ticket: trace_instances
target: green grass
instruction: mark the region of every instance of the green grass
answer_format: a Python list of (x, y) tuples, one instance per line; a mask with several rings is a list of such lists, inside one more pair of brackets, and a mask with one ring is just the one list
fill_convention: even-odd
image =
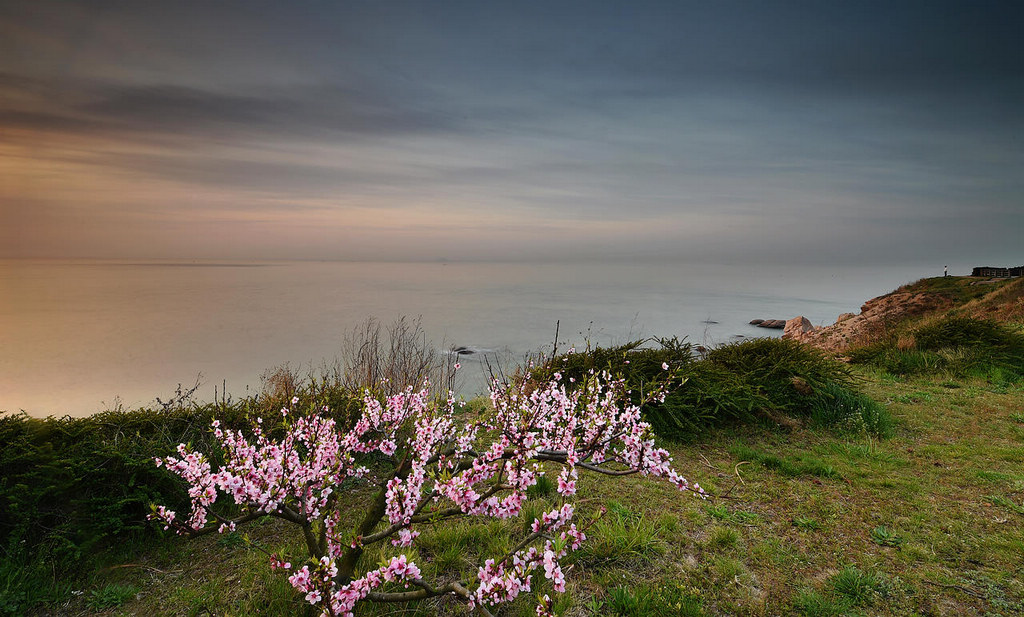
[(555, 491), (557, 487), (557, 483), (545, 474), (537, 478), (537, 483), (527, 488), (527, 498), (531, 500), (552, 495)]
[(113, 608), (121, 605), (136, 595), (140, 590), (139, 586), (111, 583), (101, 588), (92, 590), (89, 594), (86, 603), (87, 607), (94, 610), (101, 610)]
[(885, 580), (875, 573), (862, 571), (855, 566), (849, 565), (830, 577), (820, 589), (804, 589), (795, 596), (792, 607), (800, 614), (809, 617), (821, 617), (858, 614), (863, 609), (874, 604), (888, 592), (889, 587)]
[(606, 513), (594, 526), (588, 534), (588, 541), (572, 556), (572, 561), (585, 567), (606, 567), (615, 565), (648, 563), (666, 551), (665, 544), (661, 537), (661, 530), (648, 516), (614, 501), (608, 504)]
[[(589, 520), (603, 505), (608, 511), (587, 533), (589, 540), (568, 559), (567, 593), (561, 597), (540, 574), (535, 591), (551, 594), (566, 615), (860, 615), (965, 614), (1015, 615), (1024, 610), (1024, 583), (1018, 573), (1024, 554), (1024, 527), (1018, 508), (1024, 485), (1024, 436), (1010, 430), (1021, 425), (1012, 416), (1024, 407), (1024, 390), (995, 391), (984, 380), (964, 379), (960, 388), (945, 388), (945, 376), (902, 381), (870, 380), (863, 382), (866, 395), (886, 402), (894, 421), (891, 437), (882, 440), (868, 433), (799, 428), (784, 433), (761, 425), (729, 426), (705, 433), (697, 443), (666, 444), (682, 473), (706, 486), (712, 497), (705, 501), (681, 494), (658, 480), (631, 477), (623, 480), (581, 473), (579, 521)], [(227, 535), (190, 540), (170, 537), (166, 544), (122, 559), (138, 567), (94, 571), (62, 614), (85, 615), (95, 611), (85, 606), (91, 592), (112, 585), (138, 585), (139, 591), (111, 610), (113, 614), (239, 615), (262, 614), (272, 617), (301, 614), (303, 604), (283, 577), (268, 570), (265, 556)], [(471, 576), (481, 559), (504, 550), (525, 532), (522, 520), (480, 522), (468, 517), (422, 531), (417, 554), (427, 576)], [(392, 605), (364, 608), (359, 615), (465, 615), (462, 603), (436, 600), (410, 606)], [(296, 554), (301, 543), (283, 524), (276, 522), (247, 530), (253, 541), (275, 552)], [(537, 490), (526, 504), (527, 518), (550, 508), (556, 496)], [(504, 610), (507, 615), (532, 615), (533, 594), (526, 594)], [(908, 393), (928, 393), (928, 400), (917, 397), (896, 401)]]
[(808, 531), (820, 531), (822, 528), (822, 524), (814, 518), (808, 517), (796, 517), (791, 520), (794, 527)]
[(595, 600), (587, 606), (591, 615), (611, 615), (627, 617), (663, 616), (700, 617), (704, 615), (703, 602), (700, 596), (688, 590), (670, 584), (656, 587), (645, 584), (631, 587), (618, 587), (611, 589), (606, 600), (602, 602)]
[(989, 320), (953, 315), (894, 331), (889, 337), (877, 343), (848, 351), (853, 362), (875, 367), (892, 375), (931, 375), (948, 378), (941, 383), (945, 388), (956, 389), (962, 385), (958, 382), (952, 382), (949, 378), (965, 378), (982, 379), (992, 384), (1003, 386), (1015, 384), (1024, 379), (1024, 333), (1014, 326)]
[(1024, 506), (1015, 503), (1004, 497), (996, 495), (990, 495), (988, 498), (995, 504), (1003, 507), (1016, 514), (1024, 516)]
[(883, 579), (875, 573), (863, 571), (854, 566), (848, 566), (827, 581), (835, 593), (846, 598), (853, 606), (864, 606), (872, 604), (881, 594), (885, 593), (886, 585)]
[(735, 445), (729, 450), (732, 455), (741, 460), (755, 463), (764, 468), (772, 470), (784, 476), (792, 477), (811, 476), (826, 479), (842, 479), (836, 467), (815, 456), (803, 454), (783, 457), (759, 451), (746, 445)]
[(853, 605), (847, 598), (826, 594), (813, 590), (803, 590), (794, 597), (793, 607), (799, 615), (806, 617), (835, 617), (849, 615)]
[(735, 547), (739, 543), (740, 537), (739, 532), (730, 527), (715, 527), (710, 530), (707, 546), (713, 551), (720, 551)]
[(705, 510), (709, 516), (720, 521), (729, 522), (740, 524), (750, 524), (758, 520), (758, 516), (756, 513), (742, 510), (731, 511), (725, 504), (709, 504), (705, 506)]

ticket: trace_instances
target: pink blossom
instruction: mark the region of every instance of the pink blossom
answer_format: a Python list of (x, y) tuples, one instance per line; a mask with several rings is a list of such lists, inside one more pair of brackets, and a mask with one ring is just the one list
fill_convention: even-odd
[[(344, 556), (359, 555), (365, 546), (386, 541), (396, 547), (414, 547), (420, 534), (419, 526), (455, 513), (478, 517), (509, 518), (521, 514), (527, 491), (550, 464), (561, 465), (556, 487), (563, 503), (533, 520), (526, 547), (499, 560), (487, 559), (473, 582), (466, 582), (470, 606), (502, 604), (532, 590), (534, 574), (540, 570), (556, 591), (564, 592), (566, 579), (561, 560), (587, 540), (583, 529), (573, 521), (579, 468), (616, 472), (626, 469), (665, 479), (681, 489), (704, 495), (698, 484), (691, 484), (673, 469), (668, 451), (656, 446), (649, 425), (642, 421), (639, 407), (631, 402), (625, 383), (593, 370), (575, 386), (563, 383), (560, 374), (540, 388), (524, 379), (508, 388), (491, 388), (493, 412), (467, 425), (459, 420), (452, 395), (436, 403), (426, 386), (416, 391), (412, 386), (382, 400), (365, 393), (361, 415), (344, 431), (324, 413), (290, 417), (287, 409), (282, 409), (284, 436), (275, 440), (262, 431), (258, 418), (248, 435), (213, 422), (214, 435), (223, 453), (224, 464), (214, 469), (205, 455), (180, 444), (176, 454), (155, 461), (186, 480), (192, 509), (186, 521), (161, 505), (151, 517), (186, 534), (217, 524), (222, 532), (235, 529), (235, 522), (213, 513), (219, 498), (227, 498), (249, 516), (275, 516), (321, 530), (324, 538), (311, 549), (313, 559), (297, 570), (277, 555), (270, 556), (271, 567), (289, 572), (288, 581), (310, 603), (329, 615), (347, 615), (373, 592), (383, 593), (412, 583), (426, 589), (419, 566), (401, 553), (376, 569), (339, 572)], [(383, 517), (369, 529), (355, 532), (340, 530), (336, 499), (345, 482), (364, 477), (383, 487)], [(391, 475), (371, 471), (362, 462), (368, 456), (391, 460)], [(553, 606), (546, 595), (538, 607), (538, 614), (550, 614)]]

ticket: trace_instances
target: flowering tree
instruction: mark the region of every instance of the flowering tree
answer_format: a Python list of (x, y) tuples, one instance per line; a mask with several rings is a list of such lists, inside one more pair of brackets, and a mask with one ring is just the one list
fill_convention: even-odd
[[(561, 559), (585, 541), (585, 527), (573, 522), (577, 475), (580, 469), (616, 477), (637, 473), (665, 478), (683, 490), (704, 493), (674, 471), (667, 451), (655, 447), (649, 425), (641, 420), (639, 405), (632, 404), (623, 381), (595, 373), (568, 389), (557, 372), (552, 381), (539, 387), (524, 379), (509, 388), (491, 387), (492, 413), (469, 422), (460, 421), (452, 394), (442, 403), (432, 400), (427, 386), (417, 392), (411, 387), (382, 401), (365, 393), (362, 414), (351, 430), (343, 431), (326, 415), (314, 414), (293, 418), (282, 408), (286, 432), (281, 440), (270, 439), (256, 423), (251, 438), (213, 423), (214, 434), (223, 449), (225, 464), (214, 471), (207, 456), (179, 444), (178, 455), (155, 461), (186, 480), (193, 507), (187, 519), (160, 505), (151, 517), (187, 535), (235, 529), (237, 525), (270, 515), (295, 524), (302, 532), (310, 560), (298, 567), (272, 554), (270, 567), (286, 571), (292, 585), (326, 616), (350, 615), (357, 602), (403, 602), (445, 595), (459, 596), (472, 608), (488, 616), (492, 607), (530, 591), (534, 574), (542, 572), (558, 593), (566, 588)], [(506, 555), (484, 561), (474, 580), (426, 581), (418, 565), (403, 553), (369, 569), (359, 562), (368, 547), (386, 541), (397, 547), (413, 547), (422, 527), (461, 516), (508, 518), (519, 515), (528, 489), (550, 468), (559, 468), (557, 487), (561, 504), (532, 521), (531, 531)], [(355, 529), (342, 529), (337, 502), (343, 482), (355, 477), (374, 483), (380, 488)], [(214, 506), (223, 494), (241, 508), (232, 518), (217, 512)], [(538, 615), (550, 614), (551, 602), (545, 595), (537, 609)], [(367, 468), (369, 459), (389, 461)], [(651, 397), (664, 399), (664, 390), (657, 390)]]

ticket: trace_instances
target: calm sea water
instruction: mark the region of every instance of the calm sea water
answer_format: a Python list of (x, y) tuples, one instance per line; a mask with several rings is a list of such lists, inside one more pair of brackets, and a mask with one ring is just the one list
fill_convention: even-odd
[[(178, 383), (191, 384), (201, 375), (200, 400), (211, 400), (223, 382), (236, 397), (257, 386), (264, 370), (287, 363), (298, 369), (337, 358), (344, 335), (371, 316), (386, 323), (401, 316), (420, 317), (428, 337), (443, 350), (458, 345), (501, 352), (514, 359), (552, 344), (557, 321), (562, 343), (614, 344), (645, 336), (680, 336), (698, 343), (717, 343), (779, 333), (747, 325), (752, 318), (788, 318), (802, 314), (817, 324), (832, 323), (840, 312), (857, 312), (863, 301), (928, 274), (912, 269), (769, 268), (675, 264), (584, 264), (269, 262), (265, 263), (84, 261), (17, 261), (0, 261), (0, 411), (24, 410), (33, 415), (87, 415), (119, 403), (132, 407), (170, 396)], [(483, 387), (478, 356), (463, 359), (467, 395)]]

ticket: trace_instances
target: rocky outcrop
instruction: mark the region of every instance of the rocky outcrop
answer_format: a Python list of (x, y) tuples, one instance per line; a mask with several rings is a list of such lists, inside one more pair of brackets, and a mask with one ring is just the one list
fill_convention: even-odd
[(799, 316), (785, 322), (784, 330), (782, 338), (798, 338), (803, 336), (808, 333), (815, 331), (815, 326), (805, 317)]
[(786, 320), (772, 319), (755, 319), (750, 322), (751, 325), (756, 325), (757, 327), (775, 329), (783, 329), (786, 324)]
[(871, 300), (863, 305), (860, 314), (843, 313), (833, 325), (815, 329), (804, 317), (798, 317), (788, 321), (782, 337), (801, 341), (828, 351), (841, 351), (853, 345), (868, 342), (885, 330), (887, 326), (907, 318), (950, 306), (951, 302), (947, 298), (934, 294), (897, 291)]

